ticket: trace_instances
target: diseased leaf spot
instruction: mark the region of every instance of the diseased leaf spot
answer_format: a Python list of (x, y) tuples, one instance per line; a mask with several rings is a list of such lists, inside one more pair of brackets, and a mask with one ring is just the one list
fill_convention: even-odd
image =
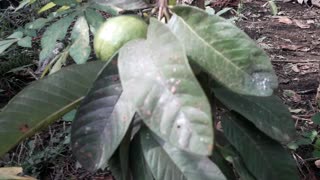
[(27, 133), (29, 130), (29, 128), (28, 124), (24, 124), (19, 127), (19, 131), (23, 133)]

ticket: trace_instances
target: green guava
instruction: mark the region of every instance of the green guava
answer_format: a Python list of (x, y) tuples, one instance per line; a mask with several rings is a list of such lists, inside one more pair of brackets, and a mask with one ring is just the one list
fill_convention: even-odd
[(110, 18), (104, 23), (101, 26), (95, 35), (94, 40), (94, 48), (96, 55), (99, 59), (103, 61), (107, 61), (126, 43), (134, 39), (146, 38), (148, 24), (140, 18), (136, 16), (131, 16), (124, 15)]

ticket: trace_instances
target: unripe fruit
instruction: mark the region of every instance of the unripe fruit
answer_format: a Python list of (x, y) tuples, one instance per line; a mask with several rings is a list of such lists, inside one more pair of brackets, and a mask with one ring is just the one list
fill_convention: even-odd
[(124, 16), (119, 16), (110, 18), (103, 24), (101, 26), (95, 35), (94, 40), (94, 46), (95, 52), (98, 58), (103, 61), (108, 61), (113, 55), (115, 53), (126, 43), (134, 39), (146, 38), (147, 32), (147, 24), (143, 20), (138, 17), (134, 16), (128, 16), (122, 15)]

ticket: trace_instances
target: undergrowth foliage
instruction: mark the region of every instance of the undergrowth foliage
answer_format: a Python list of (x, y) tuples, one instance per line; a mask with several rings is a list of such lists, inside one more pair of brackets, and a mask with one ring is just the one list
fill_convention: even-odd
[[(95, 171), (99, 169), (110, 168), (117, 180), (124, 179), (153, 179), (160, 180), (193, 179), (240, 179), (279, 180), (295, 180), (299, 178), (294, 161), (285, 146), (295, 138), (295, 129), (289, 111), (273, 93), (278, 84), (276, 75), (266, 54), (242, 31), (228, 21), (216, 15), (211, 15), (200, 9), (188, 6), (175, 6), (171, 8), (172, 16), (166, 25), (150, 16), (146, 39), (137, 39), (127, 43), (106, 62), (96, 61), (85, 63), (88, 57), (89, 42), (87, 38), (89, 29), (94, 33), (102, 23), (93, 7), (97, 9), (115, 7), (119, 7), (127, 10), (147, 8), (148, 4), (141, 0), (101, 1), (97, 0), (92, 4), (78, 4), (71, 0), (65, 1), (53, 0), (54, 4), (69, 7), (63, 18), (51, 25), (46, 31), (42, 39), (43, 48), (39, 59), (44, 60), (56, 42), (64, 37), (70, 23), (77, 17), (76, 24), (72, 32), (72, 44), (69, 48), (70, 54), (79, 65), (71, 65), (30, 85), (10, 101), (0, 112), (0, 157), (22, 140), (34, 134), (57, 120), (71, 110), (77, 109), (71, 132), (71, 143), (74, 155), (82, 166), (88, 170)], [(41, 27), (52, 20), (44, 19), (28, 26)], [(24, 36), (18, 35), (15, 41), (19, 41)], [(222, 129), (217, 127), (221, 120)], [(217, 118), (217, 114), (222, 115), (221, 119)]]

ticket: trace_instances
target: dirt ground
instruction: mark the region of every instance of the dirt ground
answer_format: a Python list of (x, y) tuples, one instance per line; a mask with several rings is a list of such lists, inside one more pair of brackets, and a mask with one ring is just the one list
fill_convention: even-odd
[[(268, 53), (279, 79), (279, 85), (278, 94), (289, 107), (294, 121), (299, 132), (305, 132), (311, 129), (318, 131), (319, 127), (315, 125), (311, 122), (311, 118), (315, 113), (319, 112), (319, 106), (316, 99), (317, 91), (319, 84), (320, 43), (320, 8), (310, 7), (293, 2), (285, 3), (277, 3), (279, 10), (278, 16), (272, 16), (264, 1), (253, 1), (245, 3), (243, 11), (244, 19), (238, 22), (238, 26), (246, 32), (251, 38), (255, 39), (262, 48)], [(312, 147), (307, 145), (299, 148), (293, 155), (297, 161), (300, 170), (304, 179), (309, 180), (316, 179), (320, 179), (320, 169), (316, 168), (314, 164), (314, 160), (311, 155)]]
[[(319, 127), (312, 123), (311, 118), (315, 113), (319, 112), (319, 106), (316, 101), (317, 89), (319, 85), (320, 41), (320, 8), (312, 7), (292, 2), (286, 3), (277, 3), (279, 10), (278, 16), (272, 16), (265, 1), (246, 0), (242, 10), (240, 11), (242, 19), (237, 21), (237, 25), (242, 29), (262, 47), (268, 54), (279, 78), (279, 88), (277, 93), (290, 108), (296, 127), (299, 132), (304, 132), (313, 129), (319, 132)], [(41, 179), (60, 179), (67, 176), (70, 179), (113, 179), (109, 172), (101, 172), (94, 174), (88, 172), (81, 168), (77, 168), (74, 158), (72, 157), (70, 147), (62, 142), (68, 138), (66, 128), (70, 127), (70, 122), (66, 121), (60, 121), (51, 127), (46, 131), (31, 138), (27, 141), (22, 143), (6, 157), (0, 161), (0, 166), (22, 164), (23, 160), (28, 161), (27, 166), (34, 165), (37, 169), (31, 168), (30, 172), (37, 170), (43, 171)], [(320, 179), (320, 170), (314, 164), (314, 159), (312, 157), (312, 146), (305, 145), (299, 148), (293, 155), (296, 160), (303, 179), (307, 180)], [(13, 94), (8, 95), (0, 92), (0, 104), (6, 103)], [(38, 155), (42, 150), (45, 154), (41, 156)], [(29, 148), (34, 148), (31, 152)]]

